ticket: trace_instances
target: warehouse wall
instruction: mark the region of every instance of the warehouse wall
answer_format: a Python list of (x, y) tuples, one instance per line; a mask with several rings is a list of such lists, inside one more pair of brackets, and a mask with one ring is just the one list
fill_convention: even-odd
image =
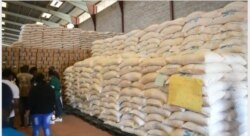
[(118, 2), (114, 4), (108, 8), (97, 14), (97, 31), (104, 32), (108, 31), (109, 32), (120, 32), (122, 31), (121, 20), (121, 12)]
[(150, 25), (163, 22), (169, 20), (170, 20), (169, 9), (169, 2), (167, 1), (125, 1), (124, 4), (124, 16), (125, 32), (128, 32), (135, 29), (142, 29)]
[[(125, 33), (135, 29), (142, 29), (153, 24), (161, 23), (165, 21), (170, 20), (170, 6), (169, 1), (124, 1), (124, 23)], [(174, 1), (174, 18), (184, 17), (193, 12), (198, 11), (209, 11), (224, 7), (226, 5), (232, 1)], [(97, 31), (108, 32), (122, 32), (121, 15), (121, 11), (118, 2), (113, 5), (109, 7), (101, 12), (97, 14)], [(84, 30), (94, 30), (93, 21), (89, 19), (78, 26)]]
[(174, 16), (175, 18), (184, 17), (188, 15), (193, 12), (198, 11), (210, 11), (221, 8), (231, 2), (229, 1), (198, 1), (175, 1), (174, 4)]
[(80, 24), (79, 27), (80, 28), (87, 31), (94, 31), (94, 27), (92, 19), (91, 18), (87, 20)]

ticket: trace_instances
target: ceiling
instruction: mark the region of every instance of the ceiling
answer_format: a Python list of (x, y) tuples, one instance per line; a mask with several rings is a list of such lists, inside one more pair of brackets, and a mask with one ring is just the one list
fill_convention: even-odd
[[(65, 26), (69, 23), (71, 22), (71, 16), (73, 16), (78, 17), (84, 13), (88, 13), (87, 3), (89, 5), (96, 4), (100, 2), (100, 0), (92, 1), (77, 0), (75, 1), (61, 1), (64, 3), (58, 8), (50, 6), (51, 2), (52, 1), (3, 1), (7, 3), (7, 7), (6, 8), (2, 7), (2, 11), (6, 16), (7, 17), (2, 17), (2, 21), (6, 23), (2, 25), (3, 30), (2, 31), (2, 38), (3, 44), (5, 44), (9, 45), (18, 40), (19, 34), (21, 30), (21, 26), (24, 24), (32, 24), (37, 22), (41, 22), (45, 24), (43, 25), (53, 26), (57, 25), (61, 26)], [(49, 13), (53, 16), (47, 19), (40, 16), (44, 13), (44, 12)]]

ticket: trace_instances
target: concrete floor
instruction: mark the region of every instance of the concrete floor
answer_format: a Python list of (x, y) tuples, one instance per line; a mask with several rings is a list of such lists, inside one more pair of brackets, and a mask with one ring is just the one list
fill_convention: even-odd
[[(59, 123), (55, 123), (54, 125), (51, 125), (52, 136), (111, 136), (110, 134), (95, 127), (91, 125), (77, 117), (72, 115), (64, 115), (63, 118), (63, 122)], [(32, 132), (32, 127), (27, 127), (25, 128), (18, 128), (18, 129), (26, 134), (28, 135), (26, 136), (31, 136)], [(43, 133), (41, 128), (40, 131), (40, 136), (43, 136)]]

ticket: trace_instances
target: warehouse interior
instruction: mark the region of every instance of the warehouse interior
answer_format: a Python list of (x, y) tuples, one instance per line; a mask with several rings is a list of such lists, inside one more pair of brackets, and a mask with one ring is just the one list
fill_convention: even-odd
[[(248, 11), (248, 1), (156, 1), (80, 0), (63, 1), (59, 0), (49, 1), (2, 1), (2, 71), (9, 69), (16, 75), (23, 73), (21, 69), (25, 66), (37, 68), (37, 73), (42, 73), (50, 85), (53, 74), (57, 73), (59, 78), (57, 79), (60, 84), (60, 99), (63, 109), (62, 120), (49, 125), (49, 130), (53, 136), (112, 136), (131, 136), (135, 135), (142, 136), (248, 136), (247, 103), (248, 96), (247, 73), (248, 65), (247, 61)], [(19, 111), (15, 109), (14, 128), (25, 135), (34, 135), (34, 122), (28, 127), (20, 125), (21, 117)], [(15, 83), (19, 89), (21, 98), (22, 85)], [(37, 87), (30, 85), (29, 94)], [(57, 114), (57, 104), (54, 104), (55, 109), (52, 114)], [(25, 117), (26, 124), (28, 118), (33, 120), (32, 111), (30, 117)], [(47, 135), (41, 128), (39, 135)], [(49, 72), (53, 66), (54, 73)], [(31, 75), (37, 78), (37, 74)], [(14, 81), (18, 81), (18, 75)]]

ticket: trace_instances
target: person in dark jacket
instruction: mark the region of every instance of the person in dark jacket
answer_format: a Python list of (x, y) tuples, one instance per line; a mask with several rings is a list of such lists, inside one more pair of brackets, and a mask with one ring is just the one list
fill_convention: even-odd
[(40, 127), (42, 127), (44, 132), (44, 136), (51, 136), (50, 125), (50, 121), (53, 110), (54, 112), (55, 100), (55, 95), (54, 91), (50, 86), (50, 85), (46, 83), (45, 78), (45, 77), (42, 73), (38, 73), (34, 78), (35, 85), (32, 88), (29, 94), (29, 111), (26, 113), (27, 117), (30, 112), (31, 116), (32, 122), (33, 133), (32, 131), (32, 136), (38, 136)]

